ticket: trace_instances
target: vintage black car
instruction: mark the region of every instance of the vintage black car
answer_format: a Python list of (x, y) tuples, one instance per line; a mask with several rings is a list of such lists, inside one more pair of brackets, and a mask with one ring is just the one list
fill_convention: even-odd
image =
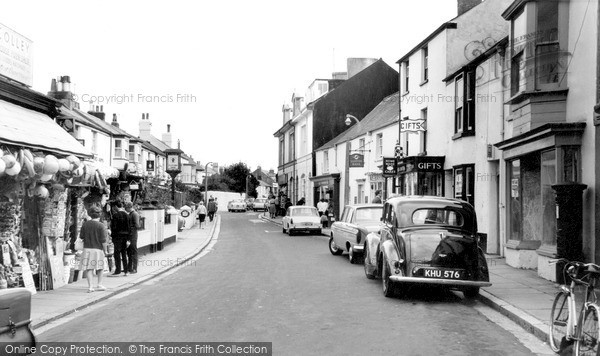
[(412, 284), (435, 284), (462, 291), (466, 298), (472, 298), (478, 295), (480, 287), (490, 286), (488, 268), (483, 252), (478, 243), (476, 213), (469, 203), (460, 200), (429, 196), (402, 196), (388, 199), (384, 205), (381, 232), (368, 234), (364, 243), (364, 270), (368, 279), (381, 278), (385, 297), (392, 297)]

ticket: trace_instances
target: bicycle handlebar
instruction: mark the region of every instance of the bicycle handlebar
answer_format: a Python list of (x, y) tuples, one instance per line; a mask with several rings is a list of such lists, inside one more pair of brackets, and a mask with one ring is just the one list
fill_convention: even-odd
[(570, 261), (564, 258), (560, 258), (547, 262), (550, 264), (555, 264), (559, 262), (566, 262), (563, 269), (563, 273), (567, 274), (574, 280), (579, 283), (587, 284), (581, 279), (576, 277), (582, 268), (586, 269), (587, 274), (595, 274), (600, 276), (600, 265), (592, 263), (585, 263), (577, 261)]

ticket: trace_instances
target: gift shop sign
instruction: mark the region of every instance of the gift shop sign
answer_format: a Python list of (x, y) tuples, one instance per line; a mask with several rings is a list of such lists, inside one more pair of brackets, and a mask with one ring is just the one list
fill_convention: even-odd
[(28, 86), (32, 86), (33, 79), (32, 70), (32, 58), (33, 50), (32, 41), (0, 23), (0, 75), (3, 75)]
[(401, 130), (405, 132), (413, 132), (426, 131), (426, 120), (421, 119), (419, 120), (403, 120), (402, 122), (402, 126)]

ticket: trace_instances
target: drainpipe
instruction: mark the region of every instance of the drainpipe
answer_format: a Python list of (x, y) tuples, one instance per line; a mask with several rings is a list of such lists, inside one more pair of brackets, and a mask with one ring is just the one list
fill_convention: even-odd
[[(596, 105), (594, 108), (595, 147), (600, 147), (600, 64), (599, 60), (600, 56), (600, 30), (600, 6), (598, 6), (597, 15), (597, 56), (596, 61), (597, 65), (596, 70)], [(595, 176), (594, 217), (594, 225), (595, 232), (594, 236), (600, 236), (600, 159), (600, 155), (597, 150), (593, 150), (595, 166)], [(596, 263), (600, 261), (600, 244), (596, 243), (596, 239), (592, 239), (593, 249), (594, 253), (593, 260)]]

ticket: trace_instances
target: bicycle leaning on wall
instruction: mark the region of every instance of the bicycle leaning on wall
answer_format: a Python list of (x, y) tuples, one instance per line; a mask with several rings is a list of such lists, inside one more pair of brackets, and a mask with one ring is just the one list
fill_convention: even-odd
[[(551, 319), (549, 340), (550, 346), (554, 352), (560, 352), (575, 342), (574, 355), (597, 355), (600, 339), (600, 309), (596, 303), (597, 299), (594, 290), (600, 274), (600, 266), (592, 263), (585, 263), (563, 259), (557, 259), (549, 263), (566, 262), (563, 271), (565, 283), (570, 280), (569, 285), (561, 285), (553, 304), (551, 312)], [(577, 285), (585, 287), (580, 311), (577, 313), (576, 295), (581, 298), (581, 293), (576, 293)]]

